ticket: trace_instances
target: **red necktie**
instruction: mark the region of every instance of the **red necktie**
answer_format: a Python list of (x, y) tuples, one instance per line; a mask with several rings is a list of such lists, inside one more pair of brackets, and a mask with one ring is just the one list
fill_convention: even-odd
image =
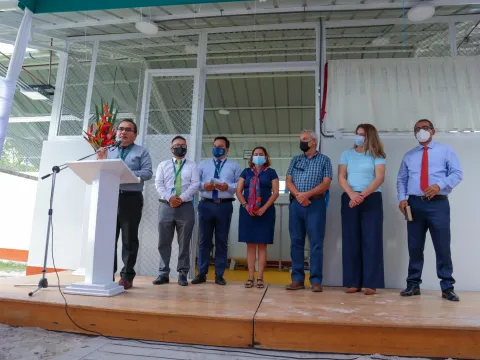
[(421, 170), (420, 187), (422, 191), (423, 191), (429, 187), (428, 182), (429, 184), (428, 177), (428, 148), (426, 145), (424, 148), (422, 159)]

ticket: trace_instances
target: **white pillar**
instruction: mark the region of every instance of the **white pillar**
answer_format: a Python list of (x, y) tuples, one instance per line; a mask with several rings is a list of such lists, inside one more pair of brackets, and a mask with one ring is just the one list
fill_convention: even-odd
[(20, 74), (30, 36), (32, 23), (32, 12), (26, 8), (25, 10), (23, 19), (18, 32), (13, 53), (9, 63), (7, 74), (6, 78), (0, 78), (0, 158), (2, 153), (7, 131), (8, 123), (12, 107), (16, 84)]
[(456, 31), (456, 25), (455, 21), (451, 20), (449, 23), (449, 35), (451, 51), (451, 56), (453, 57), (457, 56), (457, 50)]

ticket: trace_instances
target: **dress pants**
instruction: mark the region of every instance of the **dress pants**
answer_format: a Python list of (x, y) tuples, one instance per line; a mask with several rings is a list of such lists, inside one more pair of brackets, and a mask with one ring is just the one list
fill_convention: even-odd
[(179, 274), (187, 276), (190, 269), (190, 256), (191, 240), (195, 222), (195, 214), (192, 202), (182, 203), (178, 208), (173, 208), (168, 204), (160, 202), (159, 209), (159, 241), (158, 248), (160, 255), (160, 261), (159, 274), (168, 278), (170, 273), (170, 261), (174, 236), (176, 230), (179, 247), (177, 270)]
[(227, 264), (228, 244), (228, 240), (233, 210), (233, 202), (225, 202), (217, 203), (203, 199), (199, 204), (198, 208), (199, 214), (199, 223), (200, 233), (198, 263), (198, 271), (199, 275), (207, 275), (210, 258), (210, 254), (213, 244), (213, 237), (215, 234), (215, 273), (219, 276), (223, 276)]
[(454, 288), (455, 281), (452, 275), (453, 269), (450, 246), (451, 239), (450, 226), (450, 208), (448, 199), (438, 200), (422, 200), (419, 198), (410, 197), (408, 201), (411, 208), (413, 221), (407, 223), (408, 233), (409, 265), (408, 273), (407, 284), (412, 285), (420, 285), (424, 261), (424, 249), (427, 229), (430, 231), (431, 236), (436, 255), (437, 277), (442, 280), (440, 283), (442, 291)]
[(136, 274), (134, 269), (137, 258), (139, 246), (138, 231), (141, 219), (144, 200), (141, 191), (133, 191), (131, 192), (120, 192), (119, 195), (118, 205), (115, 248), (114, 265), (114, 275), (117, 270), (117, 246), (120, 230), (122, 235), (122, 258), (124, 265), (120, 273), (121, 277), (132, 282)]
[(326, 204), (325, 197), (323, 196), (317, 199), (311, 200), (311, 205), (304, 207), (295, 199), (289, 204), (289, 228), (291, 243), (292, 275), (291, 274), (292, 281), (304, 282), (305, 278), (304, 265), (304, 259), (305, 237), (308, 233), (310, 244), (310, 284), (322, 284), (323, 278), (323, 252), (326, 217)]
[(382, 196), (381, 192), (375, 192), (366, 197), (360, 205), (350, 208), (350, 197), (345, 193), (342, 194), (341, 204), (342, 226), (342, 252), (343, 274), (343, 286), (357, 288), (369, 288), (373, 289), (384, 288), (384, 268), (383, 245), (383, 211)]

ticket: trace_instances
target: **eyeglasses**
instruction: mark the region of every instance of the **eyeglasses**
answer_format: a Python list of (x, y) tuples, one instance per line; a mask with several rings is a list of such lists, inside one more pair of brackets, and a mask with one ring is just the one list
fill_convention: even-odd
[(182, 144), (182, 145), (177, 144), (172, 146), (173, 149), (178, 148), (182, 148), (186, 149), (187, 147), (187, 145), (186, 144)]
[(418, 131), (423, 130), (428, 131), (433, 129), (432, 127), (428, 126), (423, 126), (421, 127), (416, 127), (414, 128), (414, 132), (420, 132)]
[(120, 127), (116, 130), (120, 132), (124, 131), (127, 132), (132, 132), (133, 130), (132, 128), (128, 127), (127, 128), (123, 127)]

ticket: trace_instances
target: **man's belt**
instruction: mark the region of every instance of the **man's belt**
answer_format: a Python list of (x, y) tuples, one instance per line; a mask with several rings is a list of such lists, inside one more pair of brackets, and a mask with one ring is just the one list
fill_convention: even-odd
[(137, 196), (143, 193), (141, 192), (143, 191), (133, 191), (119, 190), (119, 194), (124, 195), (128, 195)]
[(445, 195), (436, 195), (433, 197), (429, 199), (428, 197), (424, 196), (409, 195), (409, 198), (416, 199), (424, 201), (430, 201), (447, 200), (449, 196)]
[[(163, 203), (169, 205), (170, 205), (170, 202), (166, 200), (162, 199), (157, 200), (161, 203)], [(191, 201), (186, 201), (188, 202), (183, 202), (179, 205), (181, 206), (187, 203), (191, 203)]]
[(201, 201), (219, 203), (221, 203), (232, 202), (236, 200), (233, 198), (219, 199), (215, 200), (207, 198), (202, 198)]

